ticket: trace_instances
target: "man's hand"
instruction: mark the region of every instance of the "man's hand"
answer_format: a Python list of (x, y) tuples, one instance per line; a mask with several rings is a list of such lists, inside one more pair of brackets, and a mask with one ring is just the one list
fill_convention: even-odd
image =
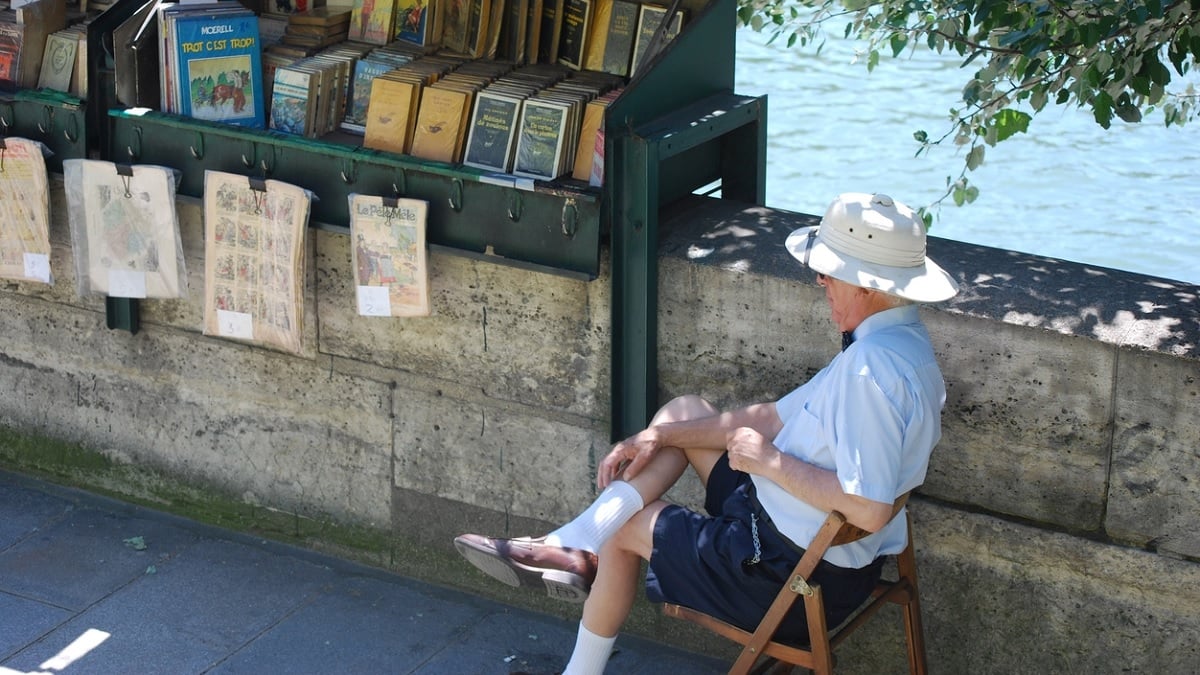
[(616, 444), (610, 452), (600, 463), (597, 473), (597, 487), (602, 490), (619, 477), (627, 480), (636, 476), (662, 446), (662, 436), (655, 427), (650, 427)]
[(727, 439), (727, 452), (731, 468), (750, 474), (767, 476), (779, 468), (781, 453), (768, 439), (755, 429), (747, 427), (742, 427), (729, 432)]

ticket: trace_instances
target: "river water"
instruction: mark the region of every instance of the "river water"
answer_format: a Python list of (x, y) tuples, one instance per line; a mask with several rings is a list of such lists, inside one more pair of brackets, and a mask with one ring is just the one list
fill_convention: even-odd
[[(1116, 120), (1108, 131), (1095, 124), (1088, 109), (1048, 105), (1031, 123), (1029, 131), (988, 149), (985, 164), (967, 176), (981, 191), (976, 202), (957, 208), (949, 199), (938, 209), (930, 235), (1200, 284), (1200, 146), (1197, 125), (1165, 128), (1161, 115), (1149, 115), (1143, 123), (1131, 125)], [(967, 79), (956, 58), (923, 52), (894, 59), (885, 55), (872, 73), (853, 59), (857, 43), (831, 38), (819, 55), (815, 49), (766, 44), (766, 36), (739, 28), (735, 91), (740, 94), (768, 96), (767, 204), (772, 207), (820, 215), (834, 195), (844, 191), (884, 192), (915, 207), (931, 204), (943, 193), (948, 176), (958, 177), (965, 152), (953, 146), (937, 147), (917, 159), (913, 131), (924, 130), (934, 139), (950, 130), (948, 111), (959, 103), (958, 92)]]

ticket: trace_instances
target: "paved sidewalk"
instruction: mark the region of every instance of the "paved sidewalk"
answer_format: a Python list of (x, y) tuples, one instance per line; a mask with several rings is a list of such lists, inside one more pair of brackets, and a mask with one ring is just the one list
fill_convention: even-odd
[[(0, 675), (113, 673), (164, 674), (216, 673), (295, 674), (407, 673), (460, 675), (559, 672), (574, 644), (574, 623), (415, 581), (349, 562), (0, 471)], [(606, 671), (611, 674), (704, 674), (724, 672), (726, 664), (623, 634)]]

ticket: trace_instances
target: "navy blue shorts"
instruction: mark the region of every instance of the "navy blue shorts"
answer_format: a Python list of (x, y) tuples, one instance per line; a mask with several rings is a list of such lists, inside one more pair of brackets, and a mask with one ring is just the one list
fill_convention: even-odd
[[(748, 474), (731, 469), (726, 454), (713, 467), (706, 489), (706, 516), (673, 504), (659, 513), (652, 536), (654, 545), (646, 580), (647, 598), (654, 602), (669, 602), (696, 609), (752, 632), (797, 564), (802, 551), (771, 527), (753, 494), (753, 485)], [(822, 587), (829, 627), (837, 626), (867, 599), (880, 577), (882, 559), (862, 569), (846, 569), (822, 561), (812, 579)], [(798, 599), (775, 635), (778, 640), (807, 645), (807, 628), (802, 599)], [(750, 514), (756, 515), (761, 552), (759, 563), (751, 564), (755, 554)]]

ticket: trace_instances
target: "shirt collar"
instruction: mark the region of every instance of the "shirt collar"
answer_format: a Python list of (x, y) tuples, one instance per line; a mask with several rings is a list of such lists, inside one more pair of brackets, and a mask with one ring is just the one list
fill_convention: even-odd
[(853, 332), (853, 337), (855, 341), (859, 340), (876, 331), (893, 326), (919, 322), (919, 312), (917, 304), (908, 304), (878, 312), (865, 318)]

